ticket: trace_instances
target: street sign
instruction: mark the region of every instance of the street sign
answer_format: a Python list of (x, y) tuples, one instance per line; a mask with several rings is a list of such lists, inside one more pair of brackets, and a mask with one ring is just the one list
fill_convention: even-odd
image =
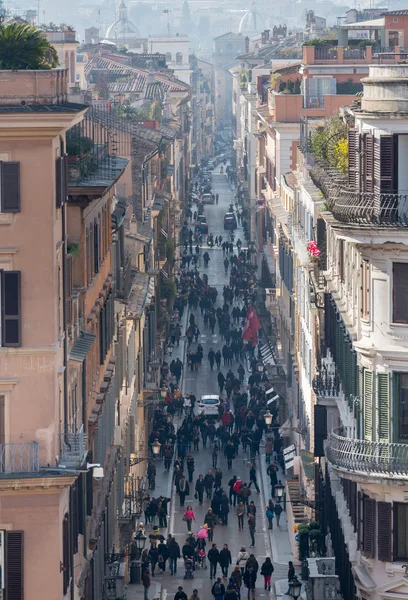
[(296, 452), (296, 448), (295, 445), (292, 445), (283, 450), (283, 454), (286, 456), (288, 454), (292, 454), (290, 453)]

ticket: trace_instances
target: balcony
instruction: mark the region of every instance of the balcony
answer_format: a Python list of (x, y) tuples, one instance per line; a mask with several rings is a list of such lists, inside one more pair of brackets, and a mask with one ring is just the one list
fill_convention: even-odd
[(348, 223), (362, 225), (372, 225), (380, 227), (405, 227), (408, 223), (408, 193), (394, 193), (386, 194), (378, 192), (362, 192), (339, 188), (335, 196), (329, 199), (328, 207), (336, 220), (342, 223)]
[(333, 430), (328, 437), (326, 448), (326, 454), (328, 459), (332, 464), (334, 468), (344, 472), (353, 472), (357, 474), (379, 478), (408, 479), (408, 444), (396, 443), (374, 442), (353, 438), (344, 437), (342, 430)]
[(84, 431), (83, 425), (78, 430), (72, 428), (62, 434), (62, 444), (63, 448), (60, 459), (60, 464), (69, 469), (76, 469), (81, 467), (85, 462), (87, 451), (87, 435)]
[(32, 441), (34, 442), (13, 442), (0, 444), (0, 476), (18, 475), (24, 473), (34, 473), (39, 472), (39, 447), (38, 442)]

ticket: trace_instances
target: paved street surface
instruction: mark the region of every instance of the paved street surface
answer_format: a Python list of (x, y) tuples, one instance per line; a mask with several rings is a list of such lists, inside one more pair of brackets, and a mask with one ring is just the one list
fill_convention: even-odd
[[(250, 538), (246, 519), (244, 531), (238, 531), (236, 514), (232, 506), (227, 526), (218, 525), (215, 529), (214, 540), (220, 551), (224, 543), (228, 544), (233, 560), (229, 574), (235, 566), (236, 557), (242, 545), (255, 554), (260, 567), (266, 556), (271, 556), (275, 569), (272, 579), (274, 583), (280, 580), (286, 580), (276, 587), (280, 598), (287, 588), (287, 564), (291, 557), (285, 513), (281, 517), (281, 526), (270, 532), (267, 528), (264, 506), (270, 496), (270, 488), (265, 466), (261, 467), (258, 461), (257, 468), (261, 494), (257, 494), (253, 486), (251, 499), (255, 501), (257, 512), (257, 528), (255, 549), (249, 548)], [(194, 373), (186, 369), (183, 375), (182, 390), (185, 394), (193, 392), (198, 400), (202, 394), (219, 394), (216, 367), (212, 373), (207, 358), (209, 349), (222, 349), (223, 343), (216, 328), (216, 333), (212, 336), (209, 329), (205, 330), (199, 308), (194, 314), (201, 333), (199, 341), (204, 347), (204, 360), (198, 371)], [(177, 575), (171, 576), (169, 570), (164, 574), (158, 574), (158, 568), (149, 591), (149, 599), (159, 598), (172, 600), (180, 584), (189, 597), (193, 589), (197, 588), (202, 600), (212, 600), (211, 590), (212, 584), (208, 570), (195, 570), (194, 580), (184, 580), (184, 561), (179, 560)], [(151, 495), (158, 496), (162, 494), (172, 498), (168, 532), (162, 529), (163, 536), (172, 532), (181, 548), (185, 540), (187, 529), (186, 523), (182, 519), (185, 508), (180, 508), (179, 499), (171, 483), (171, 474), (166, 473), (162, 464), (157, 462), (156, 490)], [(234, 193), (227, 180), (226, 176), (213, 172), (213, 192), (219, 194), (219, 204), (205, 207), (210, 232), (215, 236), (222, 235), (225, 240), (227, 235), (223, 228), (223, 218), (229, 204), (234, 202)], [(200, 472), (204, 475), (211, 467), (211, 456), (209, 447), (204, 451), (200, 443), (200, 452), (193, 452), (195, 463), (194, 478), (185, 505), (192, 504), (197, 518), (192, 530), (195, 534), (204, 521), (204, 517), (211, 503), (205, 499), (202, 508), (194, 498), (194, 486)], [(208, 251), (211, 259), (208, 267), (204, 268), (202, 257), (198, 266), (200, 273), (207, 272), (209, 279), (209, 285), (218, 287), (217, 307), (223, 303), (222, 290), (229, 277), (225, 275), (223, 262), (224, 256), (221, 248), (204, 248), (200, 252)], [(219, 463), (223, 473), (223, 488), (228, 492), (228, 481), (235, 474), (248, 482), (249, 478), (248, 461), (241, 448), (238, 456), (233, 462), (233, 469), (228, 471), (225, 457), (220, 452)], [(275, 590), (268, 592), (264, 590), (263, 577), (258, 574), (256, 598), (268, 598), (275, 597)], [(127, 596), (130, 600), (143, 598), (143, 586), (129, 584)], [(180, 356), (184, 364), (185, 342), (183, 337), (179, 347), (174, 349), (172, 359)], [(245, 247), (245, 239), (240, 226), (235, 232), (235, 243), (239, 237)], [(236, 372), (239, 363), (233, 362), (232, 370)], [(207, 541), (206, 552), (210, 549), (211, 543)], [(229, 369), (221, 366), (225, 375)], [(188, 318), (185, 310), (184, 321)], [(283, 480), (282, 473), (277, 476)], [(260, 459), (264, 463), (264, 455)], [(219, 566), (217, 573), (221, 575)]]

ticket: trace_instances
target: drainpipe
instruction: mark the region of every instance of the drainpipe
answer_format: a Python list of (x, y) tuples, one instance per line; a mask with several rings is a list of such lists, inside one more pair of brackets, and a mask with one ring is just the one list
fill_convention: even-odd
[[(66, 290), (66, 263), (67, 247), (66, 224), (66, 198), (63, 198), (61, 209), (62, 223), (62, 277), (63, 299), (63, 327), (64, 331), (63, 354), (64, 376), (64, 403), (63, 407), (64, 423), (64, 430), (63, 434), (67, 433), (66, 428), (68, 424), (68, 372), (67, 368), (68, 358), (67, 314), (66, 305), (67, 288)], [(70, 588), (70, 594), (71, 600), (74, 600), (74, 574), (73, 555), (70, 556), (70, 577), (71, 581)], [(60, 136), (60, 156), (63, 157), (65, 153), (64, 139)], [(69, 511), (70, 527), (70, 533), (71, 541), (70, 545), (72, 549), (72, 531), (71, 520), (72, 516)], [(69, 498), (71, 497), (71, 493), (69, 493)]]

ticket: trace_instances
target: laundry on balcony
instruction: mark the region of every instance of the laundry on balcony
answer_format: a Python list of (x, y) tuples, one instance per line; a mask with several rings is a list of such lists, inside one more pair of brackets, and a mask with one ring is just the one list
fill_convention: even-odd
[(142, 272), (136, 274), (132, 284), (128, 302), (128, 318), (137, 318), (141, 316), (145, 307), (150, 303), (155, 291), (154, 286), (154, 278)]

